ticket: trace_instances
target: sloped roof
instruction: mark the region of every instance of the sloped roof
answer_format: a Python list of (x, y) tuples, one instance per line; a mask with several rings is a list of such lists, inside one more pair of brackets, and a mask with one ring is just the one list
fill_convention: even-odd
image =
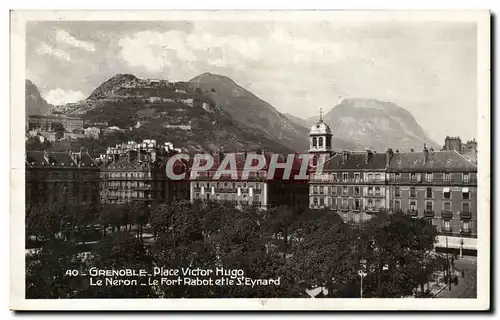
[(137, 159), (130, 161), (129, 161), (127, 157), (120, 157), (117, 161), (107, 164), (104, 163), (100, 166), (102, 170), (148, 170), (152, 168), (151, 162), (149, 161), (138, 161)]
[[(245, 153), (235, 153), (236, 166), (236, 170), (239, 174), (245, 171), (245, 167), (246, 159)], [(215, 173), (223, 162), (225, 158), (228, 154), (221, 155), (213, 155), (214, 162), (210, 169), (205, 171)], [(303, 159), (299, 158), (299, 154), (295, 154), (292, 164), (291, 172), (296, 173), (300, 171), (302, 164)], [(272, 154), (264, 154), (265, 164), (261, 170), (267, 171), (271, 162)], [(284, 168), (276, 168), (274, 178), (279, 179), (283, 176), (284, 172)], [(284, 154), (278, 154), (278, 163), (285, 163), (288, 155)], [(252, 166), (258, 165), (258, 160), (253, 158), (252, 162)], [(230, 163), (221, 169), (225, 169), (229, 170), (232, 169)], [(193, 163), (195, 159), (191, 158), (190, 161), (191, 170)], [(207, 163), (205, 159), (200, 162), (202, 166)], [(252, 154), (257, 154), (261, 156), (263, 154), (253, 153), (248, 152), (247, 155)], [(290, 175), (290, 180), (293, 180), (294, 173)]]
[(425, 152), (396, 153), (390, 162), (388, 169), (390, 171), (461, 171), (459, 172), (477, 171), (477, 166), (453, 149), (452, 151), (444, 151), (428, 152), (428, 159), (424, 164)]
[(323, 171), (332, 170), (357, 170), (355, 169), (364, 170), (382, 170), (386, 168), (386, 153), (372, 153), (370, 159), (368, 160), (368, 152), (347, 152), (347, 158), (344, 162), (344, 152), (340, 152), (326, 161), (324, 167)]
[[(69, 167), (78, 167), (77, 161), (75, 163), (76, 158), (80, 156), (80, 153), (75, 153), (73, 158), (69, 152), (57, 152), (53, 151), (49, 152), (41, 151), (27, 151), (25, 157), (25, 161), (28, 166), (46, 166)], [(88, 153), (82, 151), (79, 166), (82, 167), (97, 167), (96, 164)], [(45, 153), (48, 155), (46, 160)]]

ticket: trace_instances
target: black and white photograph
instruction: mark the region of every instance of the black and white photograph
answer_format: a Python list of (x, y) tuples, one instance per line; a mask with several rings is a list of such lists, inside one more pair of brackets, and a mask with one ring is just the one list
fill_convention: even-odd
[(11, 308), (19, 310), (211, 310), (447, 310), (484, 310), (490, 307), (490, 20), (489, 11), (261, 11), (125, 12), (115, 11), (11, 11), (11, 175)]

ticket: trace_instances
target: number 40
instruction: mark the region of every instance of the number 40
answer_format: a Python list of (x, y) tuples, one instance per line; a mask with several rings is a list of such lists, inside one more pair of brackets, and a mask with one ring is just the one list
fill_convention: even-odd
[(67, 270), (65, 274), (65, 275), (72, 276), (78, 276), (79, 272), (78, 270)]

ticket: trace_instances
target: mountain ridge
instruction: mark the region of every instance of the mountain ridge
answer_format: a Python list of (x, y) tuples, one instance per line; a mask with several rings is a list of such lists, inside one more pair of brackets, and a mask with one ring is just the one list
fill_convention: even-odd
[[(309, 128), (315, 124), (319, 117), (305, 119), (281, 112), (228, 77), (205, 72), (185, 82), (172, 82), (162, 79), (141, 79), (131, 74), (116, 74), (97, 86), (85, 100), (60, 106), (52, 106), (43, 99), (31, 81), (27, 80), (27, 107), (29, 98), (37, 103), (44, 112), (80, 116), (86, 120), (105, 121), (124, 129), (131, 128), (131, 132), (143, 131), (152, 135), (156, 134), (153, 130), (158, 130), (160, 136), (167, 130), (180, 143), (191, 143), (198, 149), (216, 150), (226, 142), (225, 148), (242, 150), (246, 149), (265, 148), (301, 152), (307, 152)], [(431, 140), (409, 112), (393, 103), (374, 99), (350, 98), (344, 100), (325, 114), (324, 121), (330, 125), (333, 134), (332, 150), (357, 150), (370, 147), (382, 151), (389, 147), (403, 151), (412, 148), (420, 148), (425, 143), (430, 146), (438, 148), (438, 144)], [(210, 105), (209, 109), (201, 109), (201, 102)], [(139, 124), (142, 129), (133, 127)], [(197, 107), (192, 107), (195, 100)], [(223, 132), (220, 136), (217, 130)]]
[(25, 81), (25, 103), (26, 117), (32, 115), (40, 115), (45, 113), (49, 111), (53, 106), (50, 104), (42, 97), (38, 88), (31, 80), (27, 79)]
[(106, 123), (110, 126), (116, 126), (124, 130), (121, 134), (121, 139), (156, 139), (162, 141), (169, 141), (192, 152), (218, 152), (221, 148), (227, 151), (254, 151), (263, 149), (273, 152), (281, 152), (290, 153), (295, 151), (268, 134), (264, 132), (250, 128), (235, 122), (228, 113), (221, 109), (211, 100), (210, 96), (200, 90), (192, 90), (187, 82), (172, 82), (161, 79), (141, 79), (129, 74), (117, 74), (96, 87), (88, 97), (81, 101), (60, 106), (55, 106), (50, 112), (73, 116), (78, 116), (89, 123)]
[[(195, 88), (199, 88), (208, 93), (214, 102), (223, 110), (229, 113), (231, 117), (240, 123), (250, 127), (264, 131), (269, 137), (273, 137), (285, 145), (300, 152), (307, 152), (309, 145), (308, 139), (309, 129), (293, 121), (289, 117), (275, 109), (272, 105), (257, 96), (239, 85), (233, 80), (228, 77), (207, 72), (193, 78), (188, 82)], [(332, 142), (333, 147), (342, 148), (350, 148), (355, 147), (353, 143), (335, 137)]]
[[(411, 149), (418, 150), (423, 147), (424, 143), (428, 146), (435, 148), (440, 148), (439, 144), (432, 140), (418, 123), (410, 112), (394, 103), (375, 99), (361, 98), (348, 98), (343, 100), (324, 115), (323, 119), (331, 127), (333, 135), (344, 139), (349, 139), (360, 145), (364, 148), (373, 148), (379, 151), (383, 151), (389, 148), (410, 151)], [(320, 117), (312, 117), (307, 120), (310, 125), (316, 122)]]

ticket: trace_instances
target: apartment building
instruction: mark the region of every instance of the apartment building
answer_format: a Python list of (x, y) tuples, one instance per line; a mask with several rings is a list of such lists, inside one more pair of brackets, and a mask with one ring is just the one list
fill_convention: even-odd
[(25, 158), (25, 192), (26, 205), (46, 205), (58, 202), (70, 205), (85, 204), (99, 206), (99, 167), (87, 152), (58, 152), (36, 151), (27, 151)]
[[(218, 169), (223, 161), (226, 155), (220, 154), (214, 156), (214, 163), (211, 169), (197, 174), (193, 172), (190, 178), (190, 187), (191, 201), (200, 200), (209, 200), (227, 202), (237, 206), (247, 205), (252, 206), (256, 206), (263, 209), (281, 205), (304, 208), (308, 207), (308, 185), (307, 180), (302, 180), (294, 179), (294, 176), (299, 174), (302, 161), (295, 156), (289, 179), (283, 179), (284, 169), (277, 169), (272, 178), (267, 177), (269, 164), (271, 160), (271, 155), (265, 154), (266, 164), (263, 169), (257, 172), (248, 172), (245, 176), (244, 171), (246, 153), (235, 154), (236, 162), (236, 171), (222, 175), (220, 178), (214, 178)], [(284, 157), (280, 157), (279, 162), (285, 162)]]
[(444, 246), (474, 250), (477, 233), (477, 166), (468, 159), (455, 150), (435, 152), (424, 147), (423, 152), (398, 153), (390, 149), (385, 153), (343, 151), (327, 160), (321, 175), (311, 175), (310, 184), (310, 208), (329, 208), (340, 213), (345, 221), (357, 222), (369, 219), (379, 212), (404, 213), (416, 218), (426, 218), (430, 224), (435, 226), (439, 234), (437, 246)]
[(358, 152), (343, 151), (326, 160), (322, 174), (311, 175), (310, 182), (310, 208), (329, 208), (339, 213), (345, 221), (360, 221), (369, 219), (374, 214), (387, 208), (385, 181), (385, 176), (386, 158), (385, 154), (379, 154), (372, 151)]
[(447, 241), (449, 247), (460, 247), (466, 249), (474, 249), (477, 236), (477, 166), (467, 158), (462, 155), (456, 150), (435, 152), (424, 148), (423, 152), (403, 153), (393, 153), (388, 150), (389, 163), (386, 176), (390, 207), (391, 211), (398, 211), (412, 216), (426, 219), (435, 226), (440, 235), (438, 246), (446, 246)]
[[(147, 203), (158, 202), (160, 203), (179, 200), (185, 200), (189, 199), (189, 184), (185, 181), (174, 181), (167, 178), (166, 171), (166, 164), (170, 155), (163, 149), (149, 150), (145, 150), (140, 149), (128, 149), (121, 152), (110, 153), (101, 159), (100, 170), (101, 182), (100, 187), (101, 203), (121, 204), (133, 201), (142, 201)], [(176, 166), (175, 170), (182, 169), (182, 168)]]

